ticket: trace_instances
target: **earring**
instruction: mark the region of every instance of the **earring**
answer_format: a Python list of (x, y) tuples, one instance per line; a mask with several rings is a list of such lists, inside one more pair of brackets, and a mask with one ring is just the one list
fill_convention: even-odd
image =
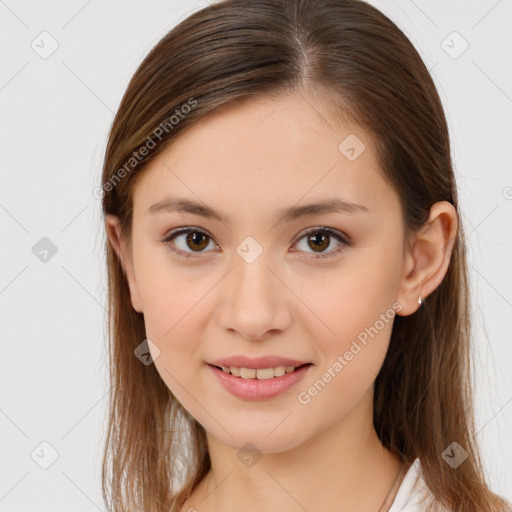
[(422, 299), (420, 294), (418, 301), (419, 306), (423, 305), (422, 304)]

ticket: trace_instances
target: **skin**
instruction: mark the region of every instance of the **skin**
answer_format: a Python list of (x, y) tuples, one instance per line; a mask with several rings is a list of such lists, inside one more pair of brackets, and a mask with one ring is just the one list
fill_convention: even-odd
[[(457, 226), (457, 214), (451, 203), (439, 202), (432, 207), (427, 225), (414, 236), (411, 248), (406, 250), (399, 197), (382, 177), (372, 139), (363, 128), (333, 120), (322, 96), (306, 91), (278, 98), (256, 98), (224, 107), (202, 119), (148, 166), (134, 191), (133, 245), (121, 238), (118, 218), (106, 216), (106, 231), (126, 270), (133, 308), (144, 315), (147, 337), (161, 350), (154, 364), (170, 390), (206, 430), (212, 468), (181, 510), (236, 512), (268, 510), (378, 511), (401, 468), (401, 461), (382, 446), (373, 427), (372, 408), (374, 382), (386, 354), (392, 329), (392, 319), (306, 404), (298, 402), (298, 394), (309, 389), (363, 331), (399, 302), (400, 315), (411, 315), (418, 309), (418, 296), (426, 297), (440, 284), (447, 270)], [(289, 391), (271, 399), (256, 401), (236, 398), (220, 386), (204, 362), (234, 354), (287, 356), (314, 363), (307, 376)], [(279, 223), (278, 209), (335, 197), (367, 206), (367, 213), (322, 213)], [(232, 221), (225, 223), (184, 212), (146, 214), (149, 207), (169, 195), (203, 202)], [(333, 235), (319, 250), (304, 234), (308, 228), (332, 227), (352, 240), (336, 254), (340, 244)], [(160, 241), (173, 229), (189, 226), (209, 235), (202, 248), (186, 242), (186, 234), (166, 243)], [(337, 148), (353, 132), (367, 148), (352, 162)], [(264, 251), (249, 264), (235, 250), (248, 235), (254, 238)], [(236, 453), (250, 441), (262, 455), (253, 466), (244, 465)], [(167, 250), (173, 244), (193, 257), (182, 257)], [(332, 253), (331, 257), (315, 260), (318, 253)]]

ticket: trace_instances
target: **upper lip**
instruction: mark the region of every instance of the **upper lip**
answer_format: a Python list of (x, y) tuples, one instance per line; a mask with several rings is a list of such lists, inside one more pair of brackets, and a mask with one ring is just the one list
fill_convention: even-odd
[(224, 367), (253, 368), (257, 369), (268, 368), (279, 366), (293, 366), (297, 367), (305, 364), (309, 364), (309, 362), (271, 355), (256, 358), (252, 358), (244, 355), (236, 355), (230, 357), (222, 358), (208, 362), (208, 364), (215, 366)]

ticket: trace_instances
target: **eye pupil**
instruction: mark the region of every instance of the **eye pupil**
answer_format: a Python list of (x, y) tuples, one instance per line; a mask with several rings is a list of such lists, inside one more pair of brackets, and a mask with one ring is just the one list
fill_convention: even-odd
[[(195, 247), (200, 250), (207, 246), (208, 244), (207, 236), (202, 233), (198, 232), (189, 232), (186, 237), (188, 245), (191, 241), (194, 244), (199, 244), (199, 247)], [(194, 247), (188, 246), (192, 249), (194, 249)], [(201, 245), (201, 238), (203, 243)]]
[[(309, 238), (308, 236), (308, 243), (312, 249), (318, 249), (322, 250), (328, 247), (330, 238), (329, 235), (322, 234), (318, 232), (317, 233), (313, 233)], [(311, 243), (312, 239), (318, 239), (316, 238), (320, 238), (320, 245), (317, 245), (311, 246), (310, 241)], [(326, 241), (327, 239), (327, 243), (325, 243)]]

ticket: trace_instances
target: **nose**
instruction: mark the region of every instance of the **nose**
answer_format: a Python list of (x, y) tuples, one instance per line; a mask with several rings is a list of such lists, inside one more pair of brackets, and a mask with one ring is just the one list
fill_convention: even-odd
[(249, 263), (237, 255), (234, 259), (234, 266), (223, 281), (221, 292), (221, 302), (219, 314), (219, 321), (224, 329), (237, 332), (242, 337), (249, 340), (263, 340), (288, 328), (292, 319), (291, 306), (293, 294), (286, 285), (279, 271), (270, 267), (272, 263), (264, 251), (256, 260)]

